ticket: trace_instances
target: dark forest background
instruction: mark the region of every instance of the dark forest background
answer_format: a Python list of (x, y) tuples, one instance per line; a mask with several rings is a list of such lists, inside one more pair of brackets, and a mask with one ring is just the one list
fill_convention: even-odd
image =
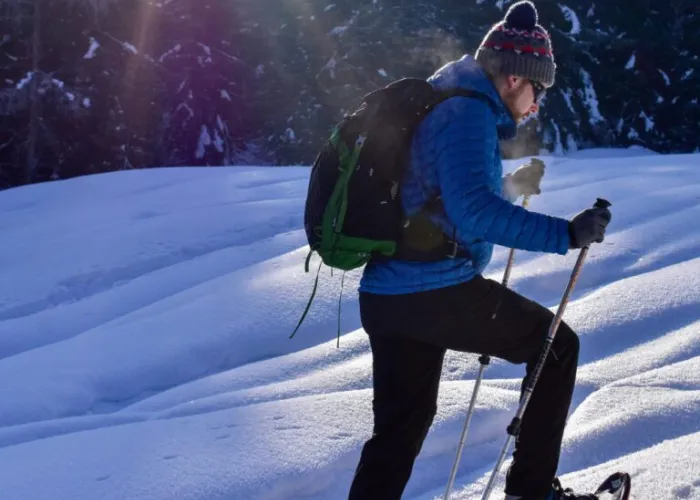
[[(490, 25), (502, 18), (512, 1), (504, 0), (200, 0), (5, 0), (0, 3), (0, 188), (99, 172), (159, 166), (276, 165), (309, 164), (334, 123), (357, 105), (362, 95), (403, 76), (427, 77), (443, 63), (474, 51)], [(642, 146), (661, 152), (696, 152), (700, 130), (700, 2), (696, 0), (539, 0), (540, 21), (552, 35), (558, 69), (557, 86), (549, 92), (542, 110), (504, 149), (509, 157), (538, 153), (543, 148), (557, 153), (598, 146)]]

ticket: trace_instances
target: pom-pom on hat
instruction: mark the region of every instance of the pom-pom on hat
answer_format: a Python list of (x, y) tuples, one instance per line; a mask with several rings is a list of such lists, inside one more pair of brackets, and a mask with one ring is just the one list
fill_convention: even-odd
[(490, 73), (496, 75), (515, 75), (541, 83), (544, 87), (549, 88), (554, 84), (556, 67), (549, 34), (543, 27), (538, 24), (538, 13), (534, 4), (528, 0), (524, 0), (513, 4), (508, 10), (503, 20), (493, 26), (484, 38), (476, 53), (475, 58)]

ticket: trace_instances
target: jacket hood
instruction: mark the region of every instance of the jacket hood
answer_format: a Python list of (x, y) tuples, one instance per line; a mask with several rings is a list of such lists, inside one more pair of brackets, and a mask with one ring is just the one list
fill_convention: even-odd
[(514, 138), (517, 133), (517, 125), (510, 112), (501, 98), (496, 88), (478, 62), (471, 55), (465, 55), (461, 59), (448, 63), (435, 72), (427, 81), (437, 89), (442, 90), (453, 88), (460, 88), (475, 91), (485, 95), (491, 100), (496, 116), (499, 139), (506, 140)]

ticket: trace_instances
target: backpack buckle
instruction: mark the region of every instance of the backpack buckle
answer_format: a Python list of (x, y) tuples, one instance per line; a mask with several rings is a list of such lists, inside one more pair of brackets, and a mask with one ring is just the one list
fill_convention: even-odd
[(457, 257), (458, 249), (458, 244), (456, 240), (452, 241), (452, 248), (450, 252), (448, 253), (447, 257), (450, 259), (454, 259)]
[[(451, 243), (452, 245), (451, 251), (447, 255), (449, 259), (454, 259), (457, 257), (458, 251), (458, 247), (457, 230), (455, 225), (453, 228)], [(450, 242), (450, 240), (447, 241)]]

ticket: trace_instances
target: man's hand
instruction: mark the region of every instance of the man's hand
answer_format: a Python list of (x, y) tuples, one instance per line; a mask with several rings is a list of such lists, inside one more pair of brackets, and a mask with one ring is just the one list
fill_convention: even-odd
[(519, 167), (511, 174), (508, 174), (503, 178), (505, 191), (510, 194), (512, 198), (516, 198), (522, 195), (527, 196), (535, 195), (541, 193), (540, 184), (545, 172), (545, 164), (540, 160), (533, 158), (530, 162)]
[(602, 243), (605, 236), (606, 229), (611, 219), (611, 213), (608, 208), (600, 207), (595, 207), (583, 211), (576, 215), (569, 223), (570, 248), (581, 248), (586, 247), (595, 242)]

